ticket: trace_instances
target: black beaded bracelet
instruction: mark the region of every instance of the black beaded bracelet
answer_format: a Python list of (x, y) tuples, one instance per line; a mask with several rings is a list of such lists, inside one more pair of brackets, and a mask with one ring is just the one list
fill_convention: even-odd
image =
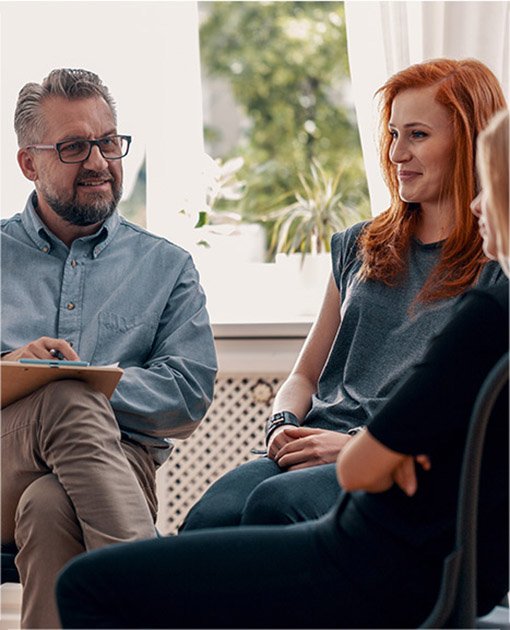
[(292, 412), (286, 411), (276, 413), (268, 420), (266, 424), (265, 435), (265, 441), (267, 446), (270, 437), (275, 430), (279, 427), (285, 425), (289, 425), (299, 427), (300, 425), (297, 417)]

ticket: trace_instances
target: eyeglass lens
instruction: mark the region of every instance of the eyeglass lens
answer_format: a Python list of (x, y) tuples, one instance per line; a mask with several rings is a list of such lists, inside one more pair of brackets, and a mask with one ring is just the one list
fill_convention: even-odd
[(87, 159), (91, 151), (93, 145), (97, 145), (102, 155), (105, 159), (119, 159), (127, 154), (129, 143), (125, 136), (109, 136), (95, 141), (81, 140), (75, 140), (67, 142), (59, 143), (58, 148), (61, 159), (65, 162), (79, 162)]

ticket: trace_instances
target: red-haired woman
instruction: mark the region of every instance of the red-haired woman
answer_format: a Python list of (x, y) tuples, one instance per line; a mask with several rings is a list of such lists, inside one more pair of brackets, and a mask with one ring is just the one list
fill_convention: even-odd
[(358, 224), (332, 237), (333, 272), (320, 312), (292, 372), (276, 396), (266, 432), (269, 455), (232, 470), (214, 484), (188, 514), (181, 531), (241, 524), (283, 524), (318, 518), (330, 508), (338, 494), (334, 463), (340, 451), (360, 428), (367, 424), (414, 362), (422, 357), (428, 341), (443, 327), (458, 296), (472, 286), (486, 287), (507, 281), (498, 264), (485, 258), (470, 203), (476, 193), (475, 143), (478, 134), (495, 112), (506, 105), (502, 91), (494, 74), (481, 61), (438, 59), (409, 67), (390, 78), (380, 90), (380, 154), (382, 170), (391, 194), (391, 207), (368, 223)]
[[(486, 289), (469, 291), (458, 303), (453, 318), (429, 346), (422, 362), (412, 367), (386, 403), (382, 403), (366, 429), (343, 449), (338, 458), (338, 480), (349, 493), (321, 519), (287, 526), (230, 527), (186, 533), (175, 537), (113, 546), (83, 555), (71, 563), (61, 576), (57, 591), (63, 628), (415, 628), (428, 616), (439, 591), (442, 562), (453, 546), (460, 468), (470, 412), (481, 384), (493, 366), (508, 350), (508, 283)], [(478, 615), (488, 612), (508, 592), (508, 387), (497, 399), (486, 434), (479, 501), (477, 576)], [(509, 133), (508, 112), (501, 112), (480, 137), (483, 195), (473, 203), (488, 257), (497, 258), (510, 274), (508, 227)], [(402, 120), (393, 112), (390, 127), (400, 134)], [(417, 458), (421, 463), (416, 476), (407, 474)]]

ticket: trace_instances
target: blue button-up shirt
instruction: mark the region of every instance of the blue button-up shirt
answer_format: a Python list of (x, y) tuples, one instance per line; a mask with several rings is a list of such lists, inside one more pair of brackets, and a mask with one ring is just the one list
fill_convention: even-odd
[(148, 447), (158, 463), (164, 462), (170, 451), (172, 437), (185, 438), (195, 429), (211, 402), (217, 365), (214, 344), (203, 292), (191, 256), (182, 249), (162, 238), (151, 234), (114, 213), (95, 234), (76, 239), (69, 248), (45, 226), (34, 209), (35, 192), (28, 200), (25, 211), (1, 222), (1, 250), (2, 271), (1, 304), (2, 317), (1, 338), (1, 353), (14, 350), (42, 336), (69, 340), (81, 359), (98, 366), (117, 362), (125, 371), (110, 401), (122, 432)]

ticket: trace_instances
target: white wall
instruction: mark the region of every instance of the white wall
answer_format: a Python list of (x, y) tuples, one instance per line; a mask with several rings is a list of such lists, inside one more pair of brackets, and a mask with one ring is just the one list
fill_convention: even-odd
[(34, 2), (0, 2), (1, 38), (1, 92), (0, 129), (1, 182), (0, 211), (2, 216), (9, 216), (22, 209), (32, 185), (23, 178), (16, 161), (17, 144), (13, 128), (14, 109), (19, 89), (28, 81), (40, 82), (54, 67), (82, 67), (96, 72), (109, 87), (118, 105), (119, 132), (134, 135), (129, 157), (124, 160), (125, 176), (125, 196), (129, 194), (145, 152), (148, 165), (148, 229), (178, 241), (179, 218), (177, 213), (190, 190), (200, 204), (200, 193), (196, 189), (196, 157), (203, 152), (197, 9), (195, 2), (104, 2), (100, 1)]

